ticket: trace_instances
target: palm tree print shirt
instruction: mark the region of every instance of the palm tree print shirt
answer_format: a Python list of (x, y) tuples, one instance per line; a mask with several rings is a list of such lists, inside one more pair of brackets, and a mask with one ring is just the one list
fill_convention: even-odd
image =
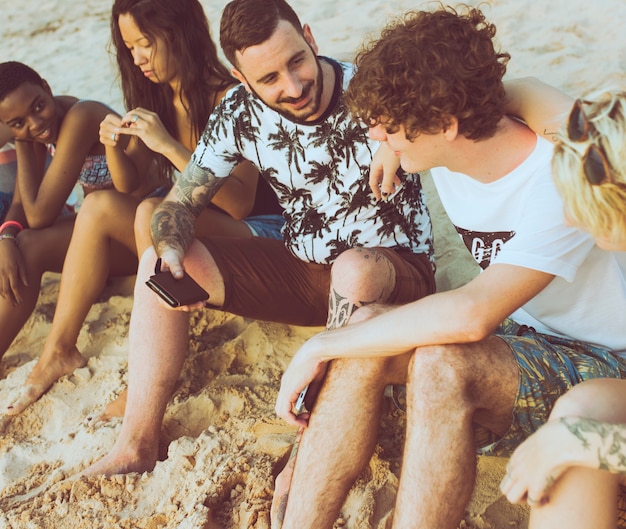
[(286, 118), (270, 108), (241, 85), (232, 88), (211, 116), (191, 160), (197, 172), (206, 171), (218, 177), (227, 177), (236, 164), (245, 159), (253, 163), (275, 191), (283, 208), (286, 221), (283, 231), (285, 244), (295, 256), (307, 262), (330, 263), (346, 249), (357, 246), (403, 248), (413, 252), (426, 253), (433, 262), (431, 225), (418, 174), (401, 174), (403, 183), (388, 201), (375, 201), (368, 184), (370, 162), (378, 144), (369, 138), (367, 128), (353, 120), (341, 99), (342, 93), (353, 73), (353, 65), (324, 58), (319, 58), (332, 64), (337, 74), (333, 97), (326, 112), (315, 122), (297, 123)]

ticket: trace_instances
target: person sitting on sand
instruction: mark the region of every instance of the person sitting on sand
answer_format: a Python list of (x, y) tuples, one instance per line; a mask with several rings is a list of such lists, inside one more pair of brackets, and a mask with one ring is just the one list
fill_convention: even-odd
[[(604, 379), (584, 382), (570, 390), (557, 401), (550, 415), (549, 421), (519, 447), (512, 456), (500, 488), (511, 502), (531, 505), (529, 528), (533, 529), (563, 527), (570, 529), (626, 527), (626, 407), (622, 398), (626, 398), (626, 380)], [(624, 157), (621, 152), (626, 141), (626, 92), (620, 91), (596, 93), (574, 102), (573, 106), (556, 105), (545, 108), (545, 89), (536, 84), (524, 86), (520, 96), (524, 102), (518, 113), (523, 119), (536, 121), (538, 127), (555, 130), (552, 123), (545, 126), (542, 122), (559, 120), (568, 115), (559, 134), (555, 134), (556, 146), (553, 158), (553, 174), (557, 188), (563, 197), (567, 222), (590, 232), (599, 247), (611, 252), (624, 263), (626, 258), (626, 169)]]
[[(46, 271), (60, 272), (74, 226), (75, 215), (62, 215), (65, 203), (77, 182), (81, 185), (86, 196), (98, 189), (109, 189), (115, 186), (126, 186), (126, 182), (112, 176), (107, 167), (104, 147), (99, 140), (99, 127), (101, 122), (112, 110), (103, 103), (78, 99), (70, 96), (54, 96), (48, 84), (35, 70), (20, 62), (10, 61), (0, 64), (0, 119), (10, 130), (15, 140), (17, 164), (17, 173), (13, 199), (0, 230), (0, 357), (4, 354), (34, 308), (38, 297), (42, 274)], [(144, 179), (133, 192), (141, 196), (155, 188), (158, 184), (150, 179)], [(46, 166), (48, 152), (52, 153), (52, 161)]]
[[(376, 202), (367, 185), (370, 164), (378, 143), (367, 138), (367, 127), (354, 122), (343, 103), (342, 94), (353, 73), (352, 65), (320, 56), (310, 26), (301, 24), (294, 10), (283, 0), (232, 0), (222, 12), (220, 35), (222, 49), (242, 85), (232, 89), (215, 109), (189, 163), (164, 202), (154, 212), (151, 228), (154, 244), (140, 258), (129, 335), (128, 403), (117, 443), (107, 455), (83, 472), (88, 475), (149, 471), (156, 464), (162, 420), (188, 351), (188, 312), (170, 309), (144, 285), (160, 256), (163, 268), (178, 278), (187, 273), (210, 293), (210, 306), (250, 318), (301, 325), (339, 327), (360, 319), (361, 309), (375, 302), (402, 304), (432, 293), (435, 288), (431, 228), (418, 174), (401, 174), (404, 186), (384, 202)], [(243, 158), (251, 160), (276, 191), (285, 212), (284, 240), (205, 237), (193, 230), (195, 218), (227, 180), (235, 163)]]
[[(108, 277), (134, 275), (137, 269), (136, 244), (142, 251), (150, 242), (135, 241), (133, 227), (136, 209), (145, 195), (131, 192), (151, 172), (157, 174), (153, 179), (161, 184), (151, 194), (162, 197), (170, 186), (173, 172), (184, 168), (212, 110), (223, 96), (237, 81), (220, 62), (210, 34), (208, 21), (198, 0), (115, 0), (111, 16), (112, 40), (116, 55), (126, 107), (130, 109), (123, 117), (113, 113), (106, 114), (100, 125), (100, 140), (105, 147), (107, 163), (112, 175), (124, 181), (125, 185), (88, 195), (79, 211), (62, 273), (58, 300), (51, 328), (41, 356), (26, 381), (19, 395), (7, 408), (6, 415), (17, 415), (37, 399), (60, 377), (85, 364), (85, 359), (76, 347), (80, 330), (89, 310), (104, 287)], [(250, 163), (244, 162), (235, 167), (232, 177), (198, 218), (198, 230), (201, 234), (244, 237), (260, 236), (278, 238), (284, 221), (275, 195)], [(108, 409), (105, 415), (121, 413), (114, 407)], [(153, 202), (147, 205), (150, 212), (155, 206)], [(117, 403), (123, 413), (123, 400)]]
[[(551, 176), (552, 144), (506, 113), (503, 81), (508, 55), (494, 49), (495, 28), (477, 8), (437, 8), (433, 11), (410, 12), (385, 27), (380, 38), (368, 43), (356, 57), (356, 71), (346, 95), (346, 104), (370, 130), (370, 135), (396, 153), (405, 172), (429, 170), (448, 216), (482, 270), (475, 278), (457, 289), (435, 294), (397, 308), (371, 307), (378, 315), (361, 323), (320, 333), (307, 341), (292, 359), (282, 379), (276, 406), (278, 414), (292, 424), (306, 427), (296, 455), (283, 528), (332, 528), (352, 484), (370, 460), (377, 440), (384, 390), (388, 384), (406, 384), (406, 438), (392, 528), (457, 529), (473, 490), (477, 455), (507, 455), (547, 419), (557, 397), (585, 378), (626, 376), (626, 363), (613, 352), (626, 344), (626, 271), (613, 254), (599, 250), (589, 234), (564, 224), (562, 203)], [(326, 376), (311, 415), (298, 416), (294, 406), (300, 392), (326, 370)], [(393, 192), (393, 179), (384, 178), (382, 191)]]

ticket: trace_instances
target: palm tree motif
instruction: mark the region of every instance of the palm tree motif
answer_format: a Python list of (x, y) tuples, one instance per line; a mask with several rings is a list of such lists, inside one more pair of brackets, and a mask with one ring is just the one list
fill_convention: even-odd
[(338, 170), (334, 161), (330, 163), (320, 163), (314, 159), (310, 164), (311, 168), (310, 172), (305, 175), (307, 183), (315, 185), (324, 182), (328, 182), (327, 191), (329, 199), (332, 197), (331, 190), (336, 194), (339, 194), (340, 190), (338, 174)]
[(292, 166), (295, 166), (296, 173), (301, 173), (300, 162), (299, 160), (306, 161), (306, 152), (304, 147), (300, 141), (300, 137), (304, 136), (304, 132), (297, 126), (290, 132), (284, 125), (282, 118), (278, 126), (278, 132), (268, 134), (268, 141), (267, 146), (272, 148), (276, 151), (284, 151), (287, 161), (290, 173), (290, 180), (293, 185), (293, 177)]
[(362, 246), (358, 239), (359, 235), (363, 232), (360, 230), (354, 230), (346, 239), (345, 235), (342, 239), (339, 235), (339, 232), (336, 233), (336, 237), (327, 243), (327, 248), (331, 251), (327, 262), (332, 262), (343, 252), (351, 248)]
[(312, 249), (310, 256), (305, 246), (304, 250), (308, 258), (313, 261), (315, 256), (314, 253), (315, 246), (314, 241), (317, 238), (321, 238), (324, 231), (329, 233), (328, 220), (325, 215), (319, 213), (318, 209), (310, 207), (306, 210), (300, 221), (300, 227), (298, 231), (303, 242), (305, 238), (311, 243), (307, 245)]
[[(336, 218), (344, 217), (344, 226), (356, 221), (358, 217), (359, 212), (364, 209), (368, 209), (372, 207), (373, 197), (370, 190), (368, 181), (369, 167), (365, 167), (359, 166), (361, 177), (348, 189), (341, 194), (341, 199), (342, 205), (337, 211)], [(349, 219), (349, 215), (354, 215), (354, 219)]]
[(347, 109), (344, 108), (344, 115), (343, 120), (349, 125), (340, 129), (342, 134), (336, 145), (337, 149), (337, 154), (344, 162), (348, 168), (354, 159), (356, 163), (358, 146), (363, 144), (369, 147), (366, 129), (361, 125), (357, 123), (348, 116)]

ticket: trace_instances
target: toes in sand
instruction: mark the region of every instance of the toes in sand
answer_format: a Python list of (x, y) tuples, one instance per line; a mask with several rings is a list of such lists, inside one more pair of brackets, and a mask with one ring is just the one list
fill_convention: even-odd
[(7, 407), (5, 411), (6, 415), (11, 416), (18, 415), (28, 407), (39, 399), (57, 380), (66, 375), (70, 374), (76, 369), (83, 367), (86, 363), (84, 358), (76, 348), (68, 354), (64, 356), (48, 356), (42, 355), (30, 374), (14, 400)]

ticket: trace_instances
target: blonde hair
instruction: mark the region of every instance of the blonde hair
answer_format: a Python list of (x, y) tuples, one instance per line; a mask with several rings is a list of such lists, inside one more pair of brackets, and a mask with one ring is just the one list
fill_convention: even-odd
[[(566, 214), (579, 226), (592, 234), (594, 238), (612, 241), (623, 240), (626, 236), (626, 92), (603, 92), (584, 99), (583, 110), (592, 127), (587, 138), (581, 141), (574, 141), (569, 138), (566, 121), (560, 132), (560, 140), (555, 149), (552, 163), (553, 175), (557, 189), (563, 196)], [(583, 162), (584, 155), (591, 144), (598, 146), (605, 154), (611, 170), (611, 180), (598, 185), (592, 185), (586, 177)]]

